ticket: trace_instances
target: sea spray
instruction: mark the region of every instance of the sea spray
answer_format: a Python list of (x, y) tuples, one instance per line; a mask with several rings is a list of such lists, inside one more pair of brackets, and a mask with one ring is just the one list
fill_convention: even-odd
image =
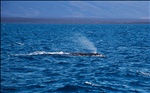
[(86, 37), (79, 33), (74, 34), (75, 36), (75, 42), (79, 44), (81, 45), (79, 46), (83, 46), (81, 47), (89, 50), (94, 53), (97, 53), (97, 49), (91, 41)]

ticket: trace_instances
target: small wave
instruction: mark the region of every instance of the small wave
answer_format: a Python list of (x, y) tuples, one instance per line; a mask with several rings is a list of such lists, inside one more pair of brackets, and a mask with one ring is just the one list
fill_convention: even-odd
[(67, 92), (68, 93), (77, 92), (78, 93), (79, 91), (83, 91), (88, 89), (85, 87), (74, 85), (67, 84), (69, 85), (65, 85), (64, 87), (59, 88), (54, 91), (58, 91), (56, 92), (60, 91), (66, 93)]
[(102, 85), (96, 84), (89, 82), (85, 81), (87, 82), (84, 82), (85, 84), (98, 87)]
[(22, 46), (25, 44), (18, 42), (15, 43)]
[(150, 73), (146, 72), (139, 71), (141, 72), (138, 72), (142, 75), (149, 77), (150, 77)]

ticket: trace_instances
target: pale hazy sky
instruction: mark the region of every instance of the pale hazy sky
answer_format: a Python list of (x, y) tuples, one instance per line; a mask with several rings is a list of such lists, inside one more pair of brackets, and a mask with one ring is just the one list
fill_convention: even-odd
[(132, 18), (145, 19), (149, 18), (150, 20), (150, 1), (2, 1), (1, 4), (1, 16), (4, 17), (23, 17), (42, 18), (51, 18), (55, 17), (60, 18), (66, 17), (73, 18), (71, 17), (80, 18)]

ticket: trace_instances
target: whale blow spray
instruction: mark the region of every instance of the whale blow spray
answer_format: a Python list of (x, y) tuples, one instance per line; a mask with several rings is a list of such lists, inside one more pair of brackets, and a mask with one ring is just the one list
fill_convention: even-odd
[(76, 41), (77, 42), (84, 48), (89, 50), (93, 52), (93, 53), (97, 53), (97, 49), (94, 45), (89, 39), (82, 35), (78, 33), (76, 34), (75, 35), (77, 39), (75, 39)]

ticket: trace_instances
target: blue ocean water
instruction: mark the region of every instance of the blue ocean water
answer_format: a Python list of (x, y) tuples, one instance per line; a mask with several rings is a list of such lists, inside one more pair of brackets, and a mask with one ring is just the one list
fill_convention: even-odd
[[(4, 93), (128, 93), (150, 93), (150, 24), (121, 24), (111, 25), (89, 24), (28, 24), (1, 24), (1, 92)], [(106, 56), (106, 58), (102, 58), (90, 56), (64, 56), (58, 54), (65, 53), (71, 53), (76, 52), (91, 53), (95, 52), (100, 53)], [(59, 55), (52, 55), (57, 54)]]

